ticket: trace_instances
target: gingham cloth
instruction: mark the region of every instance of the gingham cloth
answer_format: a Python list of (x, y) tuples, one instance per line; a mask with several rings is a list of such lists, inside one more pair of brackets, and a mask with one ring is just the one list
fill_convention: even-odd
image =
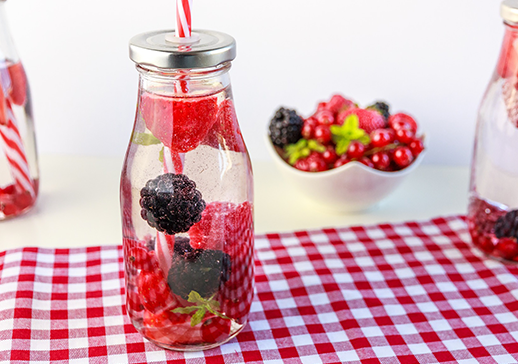
[(446, 217), (429, 221), (263, 235), (257, 236), (256, 293), (248, 326), (240, 335), (221, 347), (203, 352), (182, 353), (164, 350), (148, 342), (137, 333), (125, 315), (121, 247), (113, 246), (76, 249), (52, 249), (30, 248), (11, 250), (0, 254), (0, 362), (62, 363), (238, 363), (242, 362), (287, 363), (432, 363), (436, 362), (467, 363), (518, 363), (518, 269), (477, 255), (472, 250), (464, 219), (460, 217)]

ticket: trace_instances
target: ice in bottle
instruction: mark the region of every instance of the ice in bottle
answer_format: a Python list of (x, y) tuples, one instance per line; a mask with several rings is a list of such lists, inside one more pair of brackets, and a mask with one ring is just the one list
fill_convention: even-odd
[(230, 62), (235, 58), (235, 40), (224, 33), (200, 30), (193, 33), (194, 44), (176, 43), (172, 33), (162, 31), (140, 34), (130, 41), (130, 57), (136, 63), (139, 74), (138, 102), (134, 127), (124, 164), (121, 179), (121, 205), (124, 245), (126, 288), (128, 314), (137, 330), (148, 339), (162, 347), (178, 350), (199, 350), (218, 346), (236, 335), (246, 324), (253, 294), (254, 272), (253, 249), (253, 182), (251, 165), (235, 112), (229, 76)]
[(479, 110), (471, 172), (470, 191), (470, 200), (468, 210), (468, 225), (473, 244), (488, 255), (506, 261), (518, 261), (518, 94), (518, 2), (510, 0), (504, 0), (501, 5), (501, 14), (504, 20), (505, 34), (498, 63), (482, 101)]
[(39, 173), (34, 128), (29, 87), (25, 72), (11, 37), (5, 12), (5, 1), (0, 1), (0, 220), (11, 218), (19, 215), (29, 210), (35, 203), (38, 194), (39, 180)]

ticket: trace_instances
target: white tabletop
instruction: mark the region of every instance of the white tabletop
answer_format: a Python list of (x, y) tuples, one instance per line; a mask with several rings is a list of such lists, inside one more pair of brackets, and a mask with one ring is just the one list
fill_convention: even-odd
[[(40, 196), (35, 208), (23, 216), (0, 222), (0, 250), (26, 246), (49, 247), (76, 247), (121, 244), (121, 228), (119, 204), (119, 180), (122, 163), (122, 158), (62, 156), (40, 156), (41, 181)], [(295, 231), (326, 227), (334, 227), (426, 219), (443, 215), (462, 214), (466, 212), (469, 171), (467, 167), (421, 166), (407, 178), (399, 188), (376, 208), (363, 213), (339, 214), (321, 210), (318, 206), (308, 201), (283, 181), (272, 161), (257, 161), (253, 163), (255, 183), (255, 221), (256, 233)]]

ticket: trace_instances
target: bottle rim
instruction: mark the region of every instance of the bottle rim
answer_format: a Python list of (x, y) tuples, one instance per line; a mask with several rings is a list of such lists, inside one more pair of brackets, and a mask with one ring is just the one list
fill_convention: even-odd
[(500, 13), (505, 22), (513, 24), (518, 24), (518, 0), (504, 0), (501, 4)]

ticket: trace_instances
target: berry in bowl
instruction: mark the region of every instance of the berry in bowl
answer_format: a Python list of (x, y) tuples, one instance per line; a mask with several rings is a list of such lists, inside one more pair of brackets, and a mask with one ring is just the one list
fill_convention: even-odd
[(305, 120), (294, 110), (281, 107), (275, 113), (270, 122), (267, 145), (279, 169), (287, 181), (309, 199), (328, 209), (343, 212), (361, 211), (374, 206), (397, 188), (407, 175), (417, 167), (423, 158), (425, 148), (423, 135), (418, 133), (418, 124), (412, 116), (402, 112), (391, 114), (389, 105), (384, 102), (377, 102), (364, 108), (340, 95), (333, 95), (329, 101), (319, 103), (315, 112)]

